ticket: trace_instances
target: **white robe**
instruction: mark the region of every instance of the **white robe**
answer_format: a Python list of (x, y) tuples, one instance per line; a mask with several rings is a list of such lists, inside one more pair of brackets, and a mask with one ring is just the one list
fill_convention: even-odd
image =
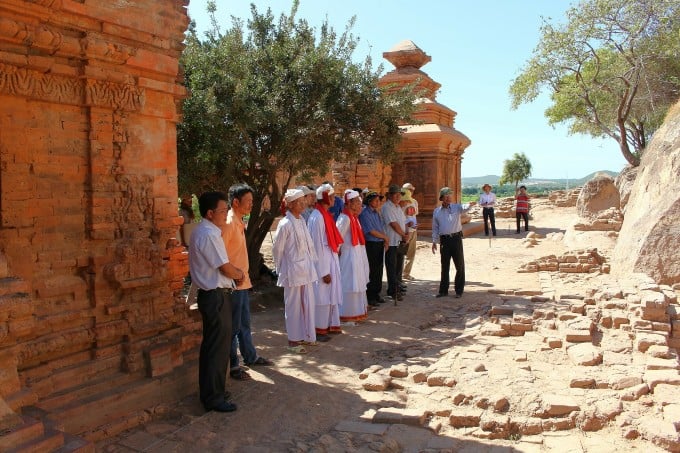
[(343, 238), (344, 242), (340, 247), (341, 253), (339, 259), (340, 270), (342, 282), (343, 302), (340, 311), (340, 317), (341, 321), (354, 321), (366, 319), (367, 307), (366, 286), (369, 280), (369, 265), (364, 244), (352, 245), (352, 241), (350, 223), (350, 219), (346, 214), (342, 213), (338, 218), (336, 224)]
[[(316, 265), (318, 280), (315, 285), (316, 291), (316, 323), (317, 333), (325, 333), (329, 330), (340, 330), (339, 307), (342, 303), (342, 290), (338, 254), (332, 251), (328, 244), (324, 220), (321, 213), (316, 208), (309, 217), (307, 226), (314, 245), (317, 257)], [(331, 283), (327, 284), (323, 282), (322, 278), (327, 275), (331, 275)]]
[(285, 216), (278, 224), (272, 250), (275, 265), (278, 276), (277, 285), (284, 288), (285, 320), (288, 340), (292, 342), (307, 341), (316, 341), (315, 328), (315, 307), (316, 296), (314, 284), (318, 279), (315, 263), (316, 255), (312, 241), (303, 218), (296, 219), (289, 211)]

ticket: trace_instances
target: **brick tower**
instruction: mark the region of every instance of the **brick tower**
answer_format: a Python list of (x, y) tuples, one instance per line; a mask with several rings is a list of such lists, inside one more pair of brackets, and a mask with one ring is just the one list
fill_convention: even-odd
[(396, 68), (382, 77), (379, 82), (379, 86), (397, 89), (409, 84), (414, 84), (417, 91), (421, 92), (420, 105), (414, 115), (415, 124), (407, 125), (403, 139), (398, 149), (402, 157), (392, 166), (391, 183), (400, 185), (406, 182), (412, 183), (416, 188), (415, 196), (420, 206), (419, 223), (424, 230), (431, 229), (431, 219), (432, 213), (438, 202), (438, 192), (441, 187), (448, 186), (454, 190), (456, 201), (461, 199), (461, 167), (462, 155), (472, 141), (454, 127), (456, 112), (436, 101), (436, 94), (441, 85), (419, 69), (432, 59), (410, 40), (404, 40), (382, 55)]

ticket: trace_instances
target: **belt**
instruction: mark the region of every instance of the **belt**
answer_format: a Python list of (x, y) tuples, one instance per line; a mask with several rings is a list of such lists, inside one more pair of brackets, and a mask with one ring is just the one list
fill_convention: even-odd
[(234, 290), (231, 288), (218, 288), (210, 290), (204, 290), (199, 288), (198, 291), (199, 292), (209, 293), (212, 292), (217, 292), (215, 291), (221, 292), (227, 294), (231, 294)]
[(458, 236), (462, 237), (463, 234), (462, 231), (458, 231), (460, 232), (450, 233), (452, 234), (446, 234), (440, 235), (440, 238), (449, 238), (458, 237)]

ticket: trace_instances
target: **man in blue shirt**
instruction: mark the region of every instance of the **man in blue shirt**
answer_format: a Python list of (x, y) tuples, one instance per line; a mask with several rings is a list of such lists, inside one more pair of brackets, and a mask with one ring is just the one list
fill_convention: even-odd
[(388, 238), (384, 231), (383, 222), (379, 211), (380, 203), (382, 198), (376, 191), (370, 191), (365, 195), (363, 200), (365, 207), (359, 215), (359, 220), (366, 239), (366, 252), (369, 264), (369, 281), (366, 288), (366, 293), (369, 306), (374, 307), (385, 301), (380, 295), (382, 287), (384, 256), (389, 244)]
[(450, 266), (450, 261), (453, 260), (456, 271), (454, 282), (455, 297), (460, 298), (464, 292), (465, 278), (464, 255), (462, 242), (463, 236), (461, 218), (461, 214), (467, 211), (477, 203), (473, 202), (465, 204), (453, 203), (453, 191), (448, 187), (443, 187), (440, 191), (439, 199), (443, 203), (433, 211), (432, 234), (432, 249), (433, 255), (437, 250), (437, 243), (441, 244), (440, 250), (441, 262), (441, 274), (439, 291), (436, 297), (442, 297), (448, 295)]

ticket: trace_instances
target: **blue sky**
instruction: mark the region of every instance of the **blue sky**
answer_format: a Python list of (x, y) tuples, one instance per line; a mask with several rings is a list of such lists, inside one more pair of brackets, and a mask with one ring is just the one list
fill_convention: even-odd
[[(543, 113), (549, 105), (548, 95), (543, 95), (533, 103), (523, 105), (513, 112), (510, 108), (509, 86), (531, 55), (538, 41), (541, 18), (551, 18), (553, 22), (562, 22), (564, 13), (573, 2), (564, 0), (432, 0), (426, 3), (401, 0), (301, 0), (297, 16), (318, 28), (325, 19), (340, 33), (353, 15), (357, 17), (352, 33), (361, 40), (354, 56), (361, 60), (370, 54), (375, 65), (382, 63), (386, 73), (394, 67), (381, 56), (401, 40), (410, 39), (433, 59), (421, 69), (442, 85), (436, 100), (457, 112), (455, 127), (470, 138), (473, 143), (465, 151), (462, 168), (462, 177), (501, 175), (504, 161), (517, 152), (524, 152), (533, 165), (532, 176), (542, 178), (580, 178), (598, 170), (620, 171), (625, 164), (616, 142), (611, 139), (595, 139), (581, 135), (568, 136), (566, 126), (550, 127)], [(282, 12), (289, 13), (292, 0), (249, 1), (245, 0), (217, 0), (217, 19), (223, 29), (231, 27), (231, 15), (246, 20), (250, 17), (250, 4), (254, 3), (260, 12), (270, 8), (277, 17)], [(199, 33), (207, 30), (210, 26), (204, 0), (190, 0), (189, 15), (196, 22)]]

